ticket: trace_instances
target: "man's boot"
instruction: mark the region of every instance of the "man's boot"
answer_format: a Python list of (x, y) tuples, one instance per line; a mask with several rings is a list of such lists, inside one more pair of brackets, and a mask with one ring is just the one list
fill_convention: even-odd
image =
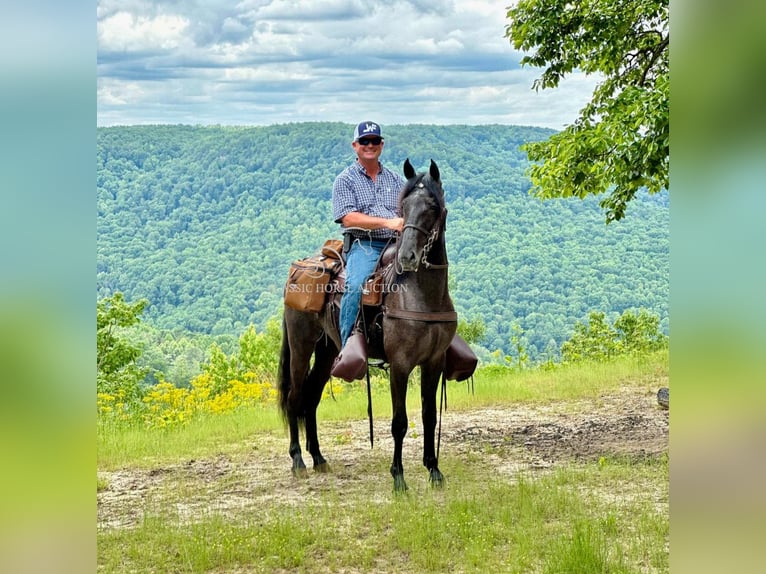
[(330, 375), (341, 378), (348, 382), (363, 378), (367, 369), (367, 352), (365, 336), (361, 331), (355, 330), (349, 337), (339, 355), (335, 360)]

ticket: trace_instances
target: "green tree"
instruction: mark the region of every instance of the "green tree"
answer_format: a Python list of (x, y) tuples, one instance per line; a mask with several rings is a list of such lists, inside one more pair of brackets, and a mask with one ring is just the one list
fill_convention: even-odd
[(457, 332), (468, 344), (478, 344), (484, 337), (486, 333), (486, 326), (481, 319), (477, 319), (469, 321), (463, 320), (462, 319), (458, 321)]
[(137, 399), (140, 395), (139, 383), (146, 376), (146, 371), (135, 364), (141, 353), (140, 347), (132, 343), (125, 335), (124, 330), (140, 322), (139, 317), (149, 302), (144, 298), (132, 304), (125, 301), (122, 292), (116, 292), (111, 296), (97, 301), (97, 393), (120, 394), (126, 402)]
[(239, 361), (240, 369), (254, 373), (261, 379), (276, 383), (276, 376), (280, 351), (282, 334), (281, 329), (281, 320), (273, 317), (267, 321), (265, 331), (257, 333), (255, 326), (251, 324), (245, 333), (239, 339)]
[(668, 345), (668, 337), (661, 333), (659, 329), (659, 317), (651, 314), (646, 309), (640, 309), (637, 314), (627, 310), (615, 321), (614, 327), (621, 345), (623, 352), (638, 354), (658, 350)]
[(261, 380), (275, 382), (277, 366), (281, 341), (281, 322), (277, 319), (272, 317), (267, 323), (266, 330), (261, 333), (257, 332), (255, 326), (251, 324), (245, 332), (239, 337), (239, 351), (228, 356), (217, 343), (213, 343), (210, 348), (210, 358), (208, 363), (202, 365), (202, 370), (211, 377), (213, 383), (212, 393), (214, 395), (224, 391), (231, 380), (245, 380), (248, 373), (253, 373)]
[(561, 351), (562, 359), (568, 363), (586, 359), (600, 361), (624, 354), (640, 354), (657, 350), (667, 346), (668, 338), (659, 331), (659, 318), (642, 309), (637, 313), (626, 309), (611, 325), (607, 324), (604, 312), (589, 312), (588, 324), (577, 322), (572, 338), (562, 344)]
[(562, 358), (565, 362), (575, 362), (586, 359), (600, 361), (606, 360), (621, 353), (617, 333), (606, 321), (604, 312), (590, 311), (587, 324), (579, 322), (575, 325), (573, 336), (567, 341), (562, 344), (561, 352)]
[(655, 193), (668, 187), (669, 149), (669, 0), (585, 0), (574, 2), (563, 0), (521, 0), (506, 13), (510, 23), (505, 32), (515, 48), (527, 52), (520, 63), (545, 68), (533, 85), (535, 90), (558, 87), (560, 81), (575, 69), (600, 74), (603, 78), (573, 124), (545, 141), (527, 144), (524, 148), (533, 162), (528, 171), (533, 184), (532, 193), (542, 198), (565, 197), (610, 194), (600, 202), (608, 223), (624, 216), (627, 205), (641, 187)]
[(517, 322), (514, 322), (511, 327), (511, 346), (516, 356), (514, 357), (511, 355), (505, 356), (505, 361), (509, 366), (513, 366), (515, 364), (518, 369), (524, 369), (527, 367), (529, 358), (526, 349), (525, 341), (523, 330)]
[(516, 358), (517, 364), (520, 369), (526, 368), (528, 363), (529, 358), (527, 353), (525, 339), (522, 328), (515, 322), (512, 327), (512, 333), (511, 343), (516, 353)]
[(239, 379), (241, 375), (241, 371), (238, 364), (238, 357), (235, 355), (231, 356), (227, 356), (217, 343), (213, 343), (210, 348), (210, 357), (208, 363), (202, 365), (203, 372), (210, 376), (212, 383), (211, 394), (214, 396), (224, 391), (228, 386), (230, 381)]

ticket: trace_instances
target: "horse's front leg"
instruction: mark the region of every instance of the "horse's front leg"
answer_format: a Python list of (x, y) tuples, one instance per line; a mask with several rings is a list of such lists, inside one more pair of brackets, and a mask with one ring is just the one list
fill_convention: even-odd
[(394, 481), (394, 492), (403, 492), (408, 489), (404, 477), (404, 471), (402, 461), (403, 441), (407, 431), (408, 422), (406, 408), (407, 383), (410, 371), (391, 365), (390, 386), (393, 414), (392, 418), (391, 431), (394, 441), (394, 448), (393, 459), (390, 471)]
[(424, 432), (423, 455), (423, 463), (429, 472), (429, 481), (433, 487), (443, 487), (444, 477), (438, 467), (438, 461), (435, 451), (435, 431), (437, 420), (436, 395), (442, 369), (441, 365), (421, 365), (421, 398), (422, 420)]

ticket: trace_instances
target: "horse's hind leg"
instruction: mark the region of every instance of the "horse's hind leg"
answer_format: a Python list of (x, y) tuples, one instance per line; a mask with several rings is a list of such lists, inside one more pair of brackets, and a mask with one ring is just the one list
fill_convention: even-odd
[(424, 431), (423, 456), (423, 463), (429, 472), (429, 481), (433, 487), (443, 487), (444, 477), (438, 467), (438, 460), (436, 456), (434, 442), (437, 419), (436, 398), (441, 370), (441, 366), (421, 365), (421, 397), (422, 419)]
[(302, 478), (307, 476), (307, 472), (305, 464), (303, 460), (300, 444), (298, 417), (290, 413), (288, 422), (290, 437), (290, 444), (289, 453), (292, 460), (292, 474), (297, 477)]
[(306, 401), (305, 392), (308, 367), (313, 349), (313, 340), (309, 339), (311, 328), (303, 322), (304, 317), (288, 308), (284, 311), (286, 319), (285, 324), (289, 326), (284, 335), (280, 367), (281, 406), (288, 424), (290, 437), (289, 452), (292, 462), (292, 474), (297, 477), (307, 477), (306, 467), (302, 457), (300, 442), (300, 425), (305, 421), (306, 411)]
[[(304, 415), (304, 404), (300, 387), (293, 386), (290, 390), (287, 401), (287, 407), (286, 411), (290, 437), (289, 452), (292, 462), (292, 474), (299, 478), (305, 478), (307, 474), (306, 466), (303, 460), (300, 442), (300, 428)], [(305, 371), (298, 376), (305, 377)]]
[(316, 413), (325, 386), (330, 377), (332, 363), (338, 351), (334, 343), (325, 337), (321, 337), (315, 346), (314, 363), (307, 379), (305, 388), (306, 398), (306, 416), (305, 420), (306, 440), (306, 450), (311, 454), (315, 472), (330, 472), (329, 465), (321, 453), (318, 438)]

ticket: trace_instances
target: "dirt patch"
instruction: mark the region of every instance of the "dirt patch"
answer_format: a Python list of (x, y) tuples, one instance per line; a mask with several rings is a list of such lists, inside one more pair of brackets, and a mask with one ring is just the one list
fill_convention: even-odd
[[(259, 508), (278, 499), (279, 504), (301, 504), (319, 497), (330, 488), (342, 492), (357, 491), (369, 493), (370, 503), (386, 500), (383, 489), (371, 487), (390, 478), (387, 471), (393, 449), (389, 420), (376, 420), (374, 428), (375, 446), (370, 446), (368, 421), (364, 419), (347, 423), (319, 423), (323, 452), (334, 470), (329, 474), (310, 473), (309, 480), (295, 480), (290, 473), (287, 438), (284, 433), (262, 433), (253, 436), (252, 455), (232, 457), (221, 455), (207, 460), (189, 460), (181, 464), (144, 470), (130, 469), (99, 473), (99, 479), (106, 486), (97, 493), (99, 528), (121, 528), (135, 526), (148, 515), (173, 513), (175, 519), (184, 523), (200, 513), (214, 512), (234, 515), (243, 510)], [(668, 451), (669, 412), (658, 406), (656, 395), (644, 389), (626, 387), (618, 393), (593, 400), (530, 406), (516, 405), (462, 411), (447, 411), (442, 418), (441, 456), (462, 457), (479, 452), (494, 472), (510, 477), (523, 470), (539, 470), (574, 461), (590, 461), (613, 457), (626, 457), (637, 460), (656, 458)], [(422, 468), (422, 428), (418, 413), (410, 413), (410, 427), (404, 448), (405, 474), (414, 477)]]
[(658, 407), (655, 395), (630, 387), (617, 395), (600, 397), (597, 401), (583, 401), (567, 404), (564, 412), (557, 403), (544, 406), (484, 410), (458, 414), (445, 434), (449, 441), (471, 450), (478, 448), (501, 454), (506, 451), (521, 452), (524, 463), (533, 467), (547, 467), (560, 462), (597, 460), (603, 457), (626, 457), (634, 460), (653, 458), (667, 451), (669, 419), (668, 411)]

